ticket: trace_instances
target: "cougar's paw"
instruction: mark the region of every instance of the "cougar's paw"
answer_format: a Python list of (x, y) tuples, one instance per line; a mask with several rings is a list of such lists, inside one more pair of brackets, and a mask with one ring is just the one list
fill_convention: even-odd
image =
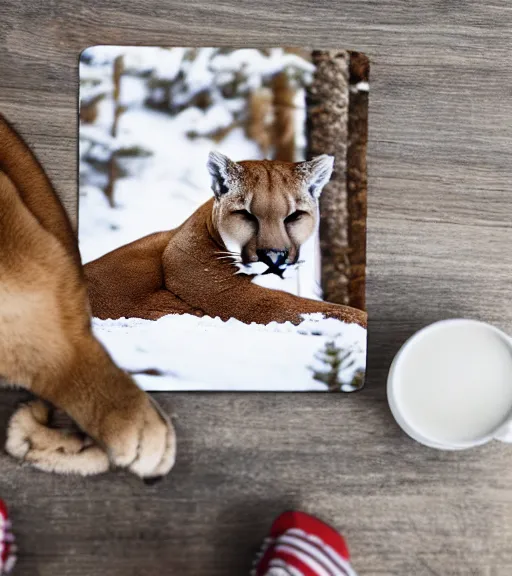
[(140, 402), (131, 413), (113, 412), (105, 419), (101, 433), (101, 440), (106, 446), (112, 462), (116, 465), (127, 469), (142, 478), (148, 479), (161, 477), (169, 472), (175, 463), (176, 453), (176, 439), (174, 429), (170, 421), (157, 404), (148, 395), (142, 394)]
[(12, 456), (45, 471), (67, 474), (79, 474), (85, 476), (98, 474), (107, 471), (110, 466), (107, 454), (89, 438), (67, 430), (51, 428), (49, 426), (50, 412), (48, 407), (44, 402), (34, 401), (20, 407), (11, 418), (7, 432), (6, 451)]

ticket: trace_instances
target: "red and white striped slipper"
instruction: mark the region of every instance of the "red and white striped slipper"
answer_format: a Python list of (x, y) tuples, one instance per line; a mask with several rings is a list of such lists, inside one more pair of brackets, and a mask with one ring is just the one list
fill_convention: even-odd
[(357, 576), (350, 564), (348, 549), (342, 536), (330, 526), (315, 517), (302, 512), (289, 511), (280, 515), (273, 523), (269, 537), (265, 539), (262, 551), (252, 572), (253, 576)]
[(11, 525), (4, 502), (0, 499), (0, 576), (3, 576), (10, 573), (12, 570), (16, 561), (16, 555), (15, 557), (16, 547), (14, 544), (14, 538), (11, 531)]

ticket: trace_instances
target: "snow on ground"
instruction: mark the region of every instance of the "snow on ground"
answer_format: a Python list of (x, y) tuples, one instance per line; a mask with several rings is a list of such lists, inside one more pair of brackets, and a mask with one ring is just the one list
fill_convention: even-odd
[(366, 330), (355, 324), (346, 324), (334, 319), (325, 319), (319, 314), (308, 314), (300, 325), (272, 323), (268, 325), (246, 324), (233, 319), (223, 323), (219, 318), (198, 317), (186, 315), (169, 315), (155, 321), (137, 319), (93, 320), (93, 332), (109, 351), (118, 365), (131, 372), (158, 371), (159, 375), (135, 374), (134, 378), (140, 387), (149, 391), (171, 390), (176, 391), (205, 390), (230, 391), (325, 391), (327, 386), (313, 378), (314, 371), (326, 371), (326, 365), (317, 357), (328, 342), (334, 342), (339, 349), (352, 352), (349, 360), (341, 365), (338, 376), (343, 391), (352, 391), (351, 382), (357, 371), (364, 371), (366, 356)]

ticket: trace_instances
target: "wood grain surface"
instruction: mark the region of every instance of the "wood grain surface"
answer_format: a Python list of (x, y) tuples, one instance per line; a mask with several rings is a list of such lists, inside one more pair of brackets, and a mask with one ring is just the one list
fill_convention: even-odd
[[(385, 377), (393, 354), (408, 335), (433, 320), (456, 316), (481, 318), (512, 333), (511, 281), (512, 261), (512, 95), (512, 9), (508, 0), (401, 2), (397, 0), (243, 2), (234, 0), (177, 2), (166, 0), (60, 0), (3, 0), (0, 6), (0, 108), (34, 147), (72, 214), (76, 214), (78, 53), (87, 46), (100, 43), (163, 45), (301, 45), (349, 48), (367, 53), (371, 60), (368, 251), (369, 373), (366, 390), (349, 396), (290, 394), (158, 394), (158, 400), (174, 415), (180, 443), (176, 471), (165, 481), (150, 488), (121, 473), (85, 480), (46, 475), (21, 466), (0, 454), (0, 495), (10, 504), (20, 545), (18, 573), (23, 576), (134, 576), (143, 575), (212, 576), (248, 574), (252, 555), (276, 513), (297, 506), (321, 516), (345, 532), (360, 576), (510, 576), (512, 572), (512, 448), (498, 443), (463, 453), (441, 453), (416, 445), (401, 433), (390, 417), (385, 395)], [(3, 391), (0, 396), (0, 442), (4, 439), (5, 423), (23, 394)]]

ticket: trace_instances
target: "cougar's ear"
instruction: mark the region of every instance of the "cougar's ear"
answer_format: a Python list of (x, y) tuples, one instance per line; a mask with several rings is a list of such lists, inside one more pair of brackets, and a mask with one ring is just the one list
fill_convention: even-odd
[(328, 182), (332, 174), (334, 162), (334, 157), (326, 154), (322, 154), (309, 161), (303, 162), (298, 165), (301, 172), (305, 174), (309, 193), (315, 198), (319, 197), (325, 184)]
[(212, 190), (217, 198), (221, 197), (229, 192), (229, 185), (239, 171), (241, 166), (224, 155), (218, 152), (210, 152), (208, 159), (207, 166), (209, 172), (212, 178)]

